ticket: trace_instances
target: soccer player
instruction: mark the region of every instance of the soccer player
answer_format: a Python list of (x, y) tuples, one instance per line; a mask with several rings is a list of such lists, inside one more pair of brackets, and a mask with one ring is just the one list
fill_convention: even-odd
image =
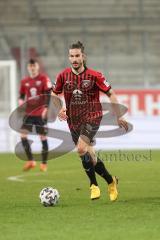
[(47, 135), (46, 137), (47, 132), (45, 126), (47, 122), (47, 114), (49, 102), (49, 97), (52, 84), (48, 76), (40, 73), (40, 67), (38, 61), (34, 59), (30, 59), (28, 63), (27, 68), (29, 75), (21, 80), (19, 92), (19, 107), (25, 103), (26, 103), (25, 116), (23, 120), (23, 124), (21, 128), (21, 141), (25, 151), (28, 160), (24, 166), (23, 170), (26, 171), (31, 169), (36, 166), (36, 161), (34, 160), (32, 152), (27, 136), (32, 131), (34, 125), (37, 133), (39, 135), (42, 143), (42, 161), (40, 165), (40, 171), (47, 171), (47, 164), (48, 148)]
[(118, 101), (115, 93), (108, 82), (106, 80), (103, 74), (87, 67), (86, 64), (86, 57), (84, 51), (84, 47), (82, 43), (78, 41), (78, 42), (72, 44), (69, 49), (69, 60), (71, 67), (65, 69), (59, 74), (53, 87), (53, 95), (56, 94), (64, 93), (66, 107), (60, 110), (59, 115), (60, 120), (67, 120), (68, 125), (71, 133), (72, 138), (76, 146), (79, 155), (82, 161), (83, 167), (90, 181), (90, 185), (91, 193), (90, 197), (92, 200), (100, 198), (100, 189), (97, 182), (96, 177), (96, 173), (100, 175), (108, 184), (108, 188), (109, 196), (111, 201), (115, 201), (117, 199), (118, 195), (117, 187), (118, 179), (110, 174), (106, 168), (103, 162), (100, 158), (96, 156), (93, 146), (93, 139), (95, 135), (99, 128), (102, 117), (102, 108), (99, 97), (100, 91), (104, 92), (108, 96), (116, 114), (117, 118), (117, 122), (120, 127), (124, 127), (127, 132), (128, 128), (128, 124), (124, 119), (119, 116), (120, 110), (117, 106), (118, 106)]

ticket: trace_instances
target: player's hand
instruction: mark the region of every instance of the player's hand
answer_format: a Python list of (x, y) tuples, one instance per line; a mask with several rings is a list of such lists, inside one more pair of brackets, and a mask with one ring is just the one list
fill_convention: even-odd
[(58, 116), (59, 120), (62, 121), (62, 120), (66, 121), (68, 117), (66, 114), (66, 109), (64, 108), (62, 108), (59, 113)]
[(49, 109), (45, 107), (42, 113), (42, 119), (47, 119), (48, 110)]
[(127, 133), (128, 129), (128, 123), (124, 118), (121, 118), (117, 119), (118, 124), (121, 129), (123, 127), (126, 131)]
[(25, 101), (22, 99), (18, 99), (18, 105), (21, 106), (23, 105)]

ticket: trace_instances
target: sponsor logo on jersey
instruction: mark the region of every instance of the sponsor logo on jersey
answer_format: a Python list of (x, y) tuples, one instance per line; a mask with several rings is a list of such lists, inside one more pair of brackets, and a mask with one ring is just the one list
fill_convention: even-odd
[(76, 88), (73, 92), (73, 96), (72, 101), (77, 103), (81, 102), (83, 93), (82, 92), (81, 90), (77, 89)]
[(76, 96), (81, 96), (82, 95), (82, 91), (78, 89), (76, 89), (73, 91), (73, 95)]

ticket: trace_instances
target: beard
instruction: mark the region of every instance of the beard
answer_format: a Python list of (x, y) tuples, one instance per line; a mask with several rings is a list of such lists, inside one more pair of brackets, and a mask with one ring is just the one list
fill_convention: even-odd
[[(77, 71), (81, 68), (83, 64), (81, 63), (74, 62), (72, 65), (72, 68)], [(74, 66), (74, 64), (77, 64), (77, 66)]]

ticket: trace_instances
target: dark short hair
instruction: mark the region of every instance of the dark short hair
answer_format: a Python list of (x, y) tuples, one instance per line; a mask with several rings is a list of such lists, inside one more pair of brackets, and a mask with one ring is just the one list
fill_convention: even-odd
[(71, 44), (69, 48), (70, 49), (81, 49), (81, 52), (84, 53), (84, 47), (83, 43), (82, 43), (79, 41), (76, 42)]
[(34, 64), (39, 62), (35, 59), (31, 58), (30, 60), (29, 58), (28, 64)]

